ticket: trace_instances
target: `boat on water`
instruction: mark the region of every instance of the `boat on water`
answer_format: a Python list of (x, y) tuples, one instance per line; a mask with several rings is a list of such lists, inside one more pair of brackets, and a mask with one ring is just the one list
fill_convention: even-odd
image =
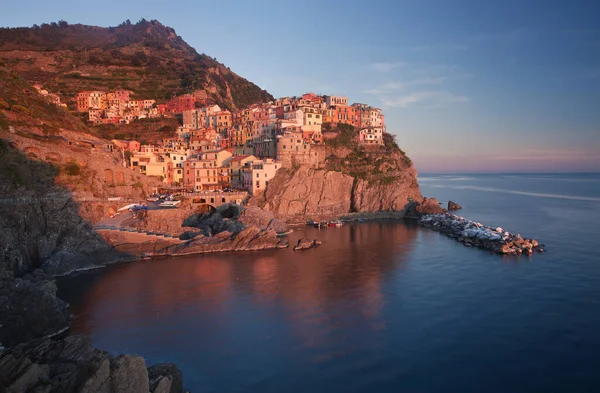
[(174, 208), (182, 202), (180, 201), (164, 201), (159, 204), (160, 207), (172, 207)]
[(330, 221), (328, 224), (328, 226), (333, 227), (339, 227), (343, 226), (343, 222), (339, 220), (333, 220), (335, 221)]

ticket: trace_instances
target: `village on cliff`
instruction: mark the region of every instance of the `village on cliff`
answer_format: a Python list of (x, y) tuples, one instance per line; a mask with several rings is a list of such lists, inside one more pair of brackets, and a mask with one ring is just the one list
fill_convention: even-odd
[(86, 115), (90, 124), (128, 124), (139, 119), (165, 117), (178, 117), (182, 125), (176, 131), (176, 136), (153, 144), (142, 144), (134, 140), (112, 140), (107, 149), (122, 153), (123, 163), (145, 175), (159, 179), (165, 184), (165, 188), (185, 192), (240, 190), (253, 194), (263, 191), (279, 169), (296, 165), (315, 166), (322, 158), (326, 139), (337, 138), (339, 123), (356, 128), (357, 143), (368, 145), (383, 145), (386, 130), (384, 116), (381, 110), (365, 104), (355, 103), (349, 106), (347, 96), (320, 96), (310, 92), (299, 97), (284, 97), (272, 102), (252, 105), (246, 108), (233, 111), (225, 110), (218, 105), (207, 105), (205, 91), (175, 97), (164, 104), (157, 104), (155, 100), (136, 100), (132, 98), (133, 92), (125, 90), (117, 90), (113, 92), (92, 91), (80, 92), (76, 98), (76, 110)]

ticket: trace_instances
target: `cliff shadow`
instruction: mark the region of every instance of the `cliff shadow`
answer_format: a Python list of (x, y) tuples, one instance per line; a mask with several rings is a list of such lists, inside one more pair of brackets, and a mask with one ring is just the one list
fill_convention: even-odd
[(0, 277), (19, 277), (39, 268), (51, 275), (64, 275), (73, 271), (92, 268), (128, 256), (121, 254), (116, 254), (113, 249), (94, 229), (92, 223), (81, 216), (79, 203), (70, 191), (56, 182), (56, 177), (61, 174), (80, 182), (78, 168), (72, 163), (51, 163), (39, 160), (35, 154), (24, 154), (13, 144), (5, 139), (0, 139), (0, 227), (0, 261)]

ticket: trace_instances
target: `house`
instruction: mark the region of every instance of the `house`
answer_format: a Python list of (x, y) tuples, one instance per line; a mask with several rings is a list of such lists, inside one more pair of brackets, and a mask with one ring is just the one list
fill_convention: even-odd
[(243, 187), (242, 170), (248, 162), (249, 163), (259, 159), (253, 155), (239, 155), (233, 157), (230, 162), (230, 169), (231, 183), (232, 187)]
[(188, 159), (184, 163), (183, 182), (184, 186), (192, 188), (197, 191), (208, 190), (219, 190), (231, 185), (231, 178), (229, 170), (229, 166), (232, 156), (231, 152), (224, 150), (217, 150), (200, 153), (197, 157)]
[(246, 165), (242, 170), (242, 181), (243, 185), (251, 194), (255, 195), (265, 190), (270, 180), (274, 177), (276, 173), (281, 167), (282, 164), (272, 159), (265, 159), (263, 160), (256, 160), (246, 164)]
[(325, 100), (328, 108), (334, 106), (347, 106), (348, 104), (348, 98), (344, 96), (326, 96)]
[(367, 128), (363, 128), (359, 130), (359, 141), (361, 144), (372, 145), (374, 144), (379, 145), (384, 145), (383, 139), (384, 127), (369, 127)]
[(123, 140), (117, 140), (115, 139), (111, 141), (115, 146), (117, 150), (133, 152), (140, 152), (141, 150), (141, 144), (137, 141), (133, 140), (129, 141)]

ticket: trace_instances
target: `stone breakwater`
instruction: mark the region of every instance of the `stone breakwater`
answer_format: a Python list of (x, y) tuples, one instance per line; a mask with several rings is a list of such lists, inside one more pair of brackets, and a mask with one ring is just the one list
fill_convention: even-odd
[(534, 239), (524, 239), (518, 234), (512, 234), (500, 227), (494, 228), (452, 214), (447, 213), (443, 214), (431, 214), (422, 216), (418, 221), (421, 226), (432, 229), (458, 241), (468, 247), (476, 247), (492, 251), (496, 253), (508, 255), (531, 254), (536, 251), (540, 252), (544, 252), (544, 246)]

